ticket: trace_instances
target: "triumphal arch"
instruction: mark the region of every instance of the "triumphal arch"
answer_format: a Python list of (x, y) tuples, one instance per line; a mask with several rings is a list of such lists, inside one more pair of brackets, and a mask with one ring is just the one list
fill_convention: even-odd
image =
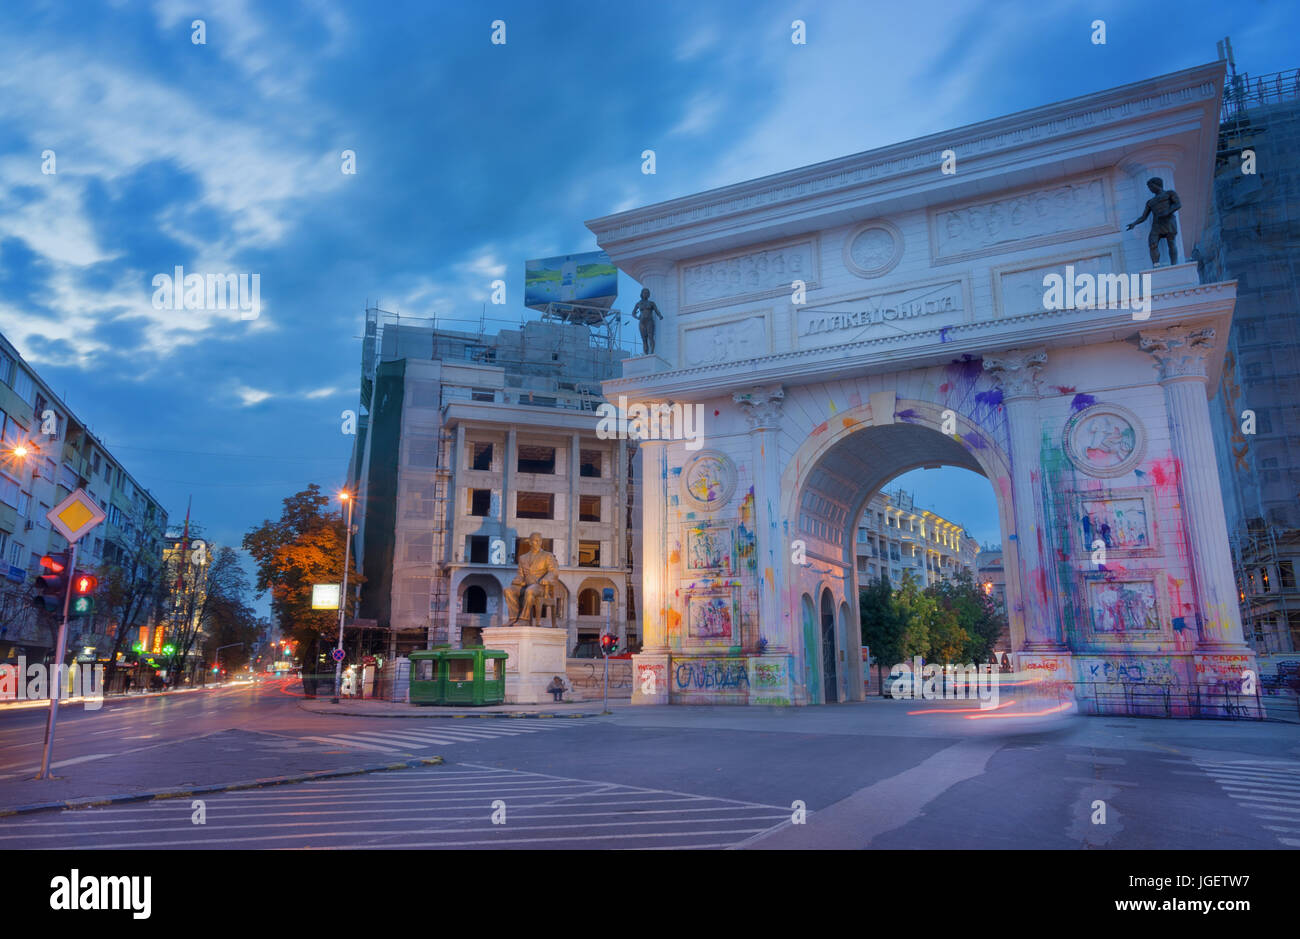
[[(1200, 67), (920, 139), (590, 221), (599, 244), (657, 305), (653, 351), (626, 360), (623, 376), (605, 383), (607, 401), (691, 408), (703, 420), (699, 439), (642, 439), (642, 653), (636, 657), (635, 702), (813, 704), (862, 699), (864, 690), (853, 538), (869, 495), (898, 473), (938, 463), (964, 467), (988, 477), (999, 509), (1012, 644), (1019, 669), (1083, 687), (1097, 681), (1194, 683), (1237, 676), (1254, 661), (1243, 640), (1214, 452), (1207, 394), (1217, 386), (1234, 303), (1234, 283), (1202, 283), (1189, 253), (1209, 223), (1223, 71), (1218, 65)], [(1152, 267), (1147, 240), (1159, 237), (1161, 264)], [(1155, 219), (1132, 226), (1152, 199)]]

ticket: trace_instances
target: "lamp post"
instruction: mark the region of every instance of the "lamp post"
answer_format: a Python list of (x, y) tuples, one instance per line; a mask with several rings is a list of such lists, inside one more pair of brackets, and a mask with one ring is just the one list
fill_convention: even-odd
[(353, 499), (350, 493), (345, 490), (339, 493), (340, 500), (346, 503), (348, 508), (345, 532), (345, 561), (339, 598), (339, 613), (338, 636), (335, 658), (335, 671), (333, 704), (339, 704), (341, 688), (344, 630), (348, 576), (350, 564), (350, 543), (352, 528)]
[(215, 650), (214, 655), (215, 664), (218, 673), (218, 677), (220, 677), (220, 673), (219, 656), (222, 649), (242, 646), (246, 644), (242, 642), (238, 642), (221, 646)]

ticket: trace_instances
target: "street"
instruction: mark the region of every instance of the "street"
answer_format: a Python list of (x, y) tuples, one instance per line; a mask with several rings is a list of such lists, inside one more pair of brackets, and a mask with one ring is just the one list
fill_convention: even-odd
[(1293, 724), (1074, 718), (1028, 733), (1014, 727), (972, 733), (939, 715), (909, 714), (909, 702), (877, 700), (822, 709), (616, 707), (612, 715), (545, 719), (341, 716), (308, 712), (287, 680), (152, 697), (107, 700), (101, 711), (62, 710), (54, 760), (57, 780), (37, 782), (44, 709), (0, 709), (0, 810), (40, 802), (75, 800), (351, 769), (440, 756), (445, 762), (257, 788), (0, 818), (0, 848), (812, 848), (1283, 849), (1300, 847), (1300, 742)]

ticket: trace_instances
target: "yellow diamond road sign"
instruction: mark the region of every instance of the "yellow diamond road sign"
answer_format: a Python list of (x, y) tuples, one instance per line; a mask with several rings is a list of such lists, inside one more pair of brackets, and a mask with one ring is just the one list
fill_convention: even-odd
[(69, 497), (49, 511), (46, 516), (54, 528), (70, 542), (73, 542), (106, 519), (106, 514), (102, 509), (86, 491), (78, 487)]

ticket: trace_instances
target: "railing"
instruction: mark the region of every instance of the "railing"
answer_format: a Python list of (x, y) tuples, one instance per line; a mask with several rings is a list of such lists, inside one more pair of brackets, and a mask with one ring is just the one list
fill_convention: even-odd
[(1300, 68), (1267, 74), (1252, 79), (1246, 72), (1226, 82), (1221, 112), (1221, 124), (1228, 124), (1240, 119), (1252, 108), (1300, 98)]
[(1081, 714), (1096, 716), (1112, 716), (1225, 720), (1275, 720), (1291, 722), (1300, 721), (1300, 699), (1290, 690), (1265, 690), (1257, 687), (1253, 694), (1244, 693), (1241, 680), (1208, 683), (1074, 682), (1065, 684), (1072, 690)]

